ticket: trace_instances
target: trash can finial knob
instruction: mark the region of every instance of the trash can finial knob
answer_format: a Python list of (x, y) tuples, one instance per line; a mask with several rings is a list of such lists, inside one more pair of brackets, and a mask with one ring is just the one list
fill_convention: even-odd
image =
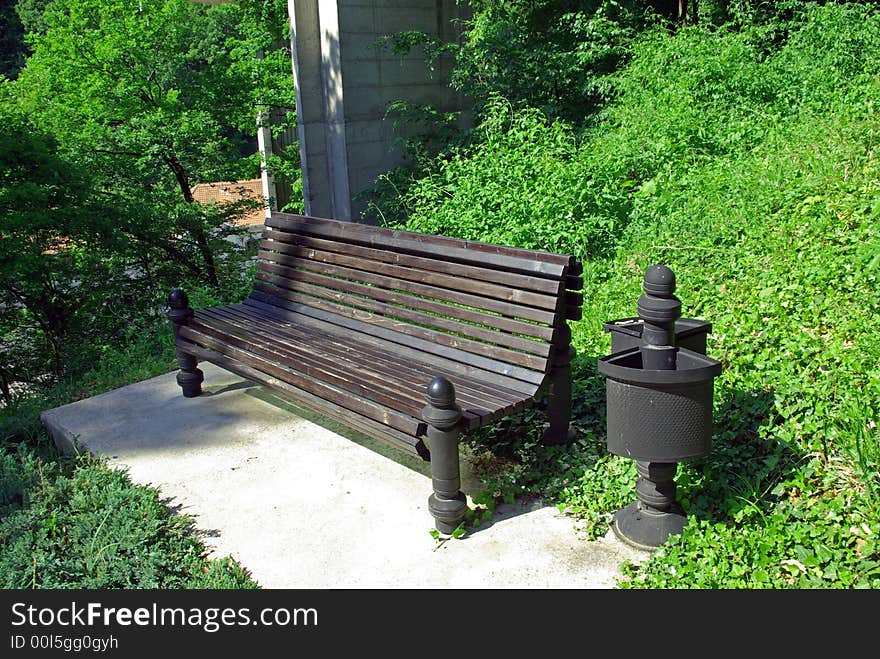
[(669, 298), (673, 296), (676, 287), (675, 276), (672, 270), (664, 264), (657, 264), (647, 268), (644, 278), (644, 292), (648, 295), (663, 298)]

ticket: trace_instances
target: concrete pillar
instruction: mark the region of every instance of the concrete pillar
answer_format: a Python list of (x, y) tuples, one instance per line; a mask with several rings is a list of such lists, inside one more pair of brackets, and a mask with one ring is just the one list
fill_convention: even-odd
[(453, 0), (288, 0), (296, 93), (299, 140), (306, 214), (345, 220), (360, 220), (366, 205), (354, 199), (358, 194), (372, 185), (377, 176), (400, 163), (403, 155), (391, 119), (384, 119), (388, 103), (399, 99), (435, 105), (442, 111), (463, 109), (468, 104), (445, 85), (450, 62), (444, 62), (432, 76), (418, 52), (402, 57), (377, 48), (376, 38), (405, 30), (418, 30), (449, 40), (456, 39), (458, 29), (453, 20), (470, 17), (470, 10)]
[(268, 218), (273, 210), (277, 210), (277, 196), (274, 178), (270, 173), (266, 165), (268, 156), (272, 153), (272, 142), (271, 129), (266, 118), (265, 113), (260, 113), (257, 119), (257, 135), (258, 147), (261, 157), (261, 181), (264, 200), (264, 215)]

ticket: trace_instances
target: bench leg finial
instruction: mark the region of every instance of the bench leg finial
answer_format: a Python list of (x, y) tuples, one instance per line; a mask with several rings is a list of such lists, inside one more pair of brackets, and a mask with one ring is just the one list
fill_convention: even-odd
[[(202, 393), (201, 384), (204, 379), (203, 372), (197, 368), (198, 361), (194, 356), (184, 352), (177, 347), (176, 351), (179, 370), (176, 380), (181, 387), (184, 397), (196, 397)], [(172, 323), (175, 344), (179, 345), (178, 340), (180, 328), (188, 323), (189, 319), (194, 315), (194, 311), (189, 307), (189, 300), (185, 292), (179, 289), (175, 289), (168, 295), (168, 302), (169, 310), (166, 315)]]
[(553, 365), (550, 375), (548, 401), (547, 410), (549, 425), (542, 435), (541, 442), (545, 445), (564, 445), (571, 444), (574, 440), (574, 431), (570, 427), (570, 421), (572, 405), (572, 394), (571, 363), (576, 353), (571, 343), (571, 331), (566, 322), (560, 329), (559, 341), (553, 352)]
[(465, 495), (460, 491), (461, 484), (459, 454), (460, 421), (463, 413), (455, 401), (455, 391), (451, 381), (441, 376), (433, 378), (427, 389), (427, 404), (422, 411), (423, 420), (428, 424), (427, 435), (429, 443), (433, 491), (428, 500), (429, 511), (434, 518), (436, 529), (443, 534), (451, 534), (464, 519), (467, 508)]

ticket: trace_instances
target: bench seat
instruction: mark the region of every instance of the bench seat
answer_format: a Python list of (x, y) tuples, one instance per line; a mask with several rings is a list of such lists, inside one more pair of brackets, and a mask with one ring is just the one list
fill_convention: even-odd
[[(415, 351), (403, 354), (399, 345), (380, 338), (370, 341), (368, 336), (341, 332), (331, 323), (249, 300), (247, 304), (232, 305), (197, 311), (189, 325), (182, 330), (181, 337), (192, 351), (199, 347), (216, 352), (228, 358), (227, 367), (234, 362), (271, 375), (283, 384), (273, 386), (282, 393), (290, 393), (289, 385), (310, 394), (308, 402), (329, 416), (347, 422), (359, 416), (378, 422), (379, 426), (370, 423), (371, 433), (406, 450), (427, 458), (422, 437), (427, 429), (420, 413), (425, 404), (424, 389), (434, 376), (445, 375), (454, 385), (463, 415), (463, 430), (470, 431), (524, 408), (531, 402), (519, 381), (489, 373), (442, 358), (426, 359), (426, 354)], [(214, 357), (206, 352), (199, 352), (208, 361)], [(403, 433), (388, 434), (389, 428)], [(529, 387), (534, 395), (538, 387)]]

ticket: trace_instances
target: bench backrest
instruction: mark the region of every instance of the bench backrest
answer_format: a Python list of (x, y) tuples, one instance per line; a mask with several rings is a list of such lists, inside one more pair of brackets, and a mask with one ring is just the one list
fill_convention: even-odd
[(497, 374), (519, 391), (533, 396), (551, 367), (554, 346), (569, 339), (563, 329), (566, 319), (580, 319), (581, 294), (580, 264), (571, 256), (514, 248), (346, 222), (276, 212), (267, 220), (260, 247), (256, 279), (250, 299), (388, 340), (404, 349), (413, 349)]

